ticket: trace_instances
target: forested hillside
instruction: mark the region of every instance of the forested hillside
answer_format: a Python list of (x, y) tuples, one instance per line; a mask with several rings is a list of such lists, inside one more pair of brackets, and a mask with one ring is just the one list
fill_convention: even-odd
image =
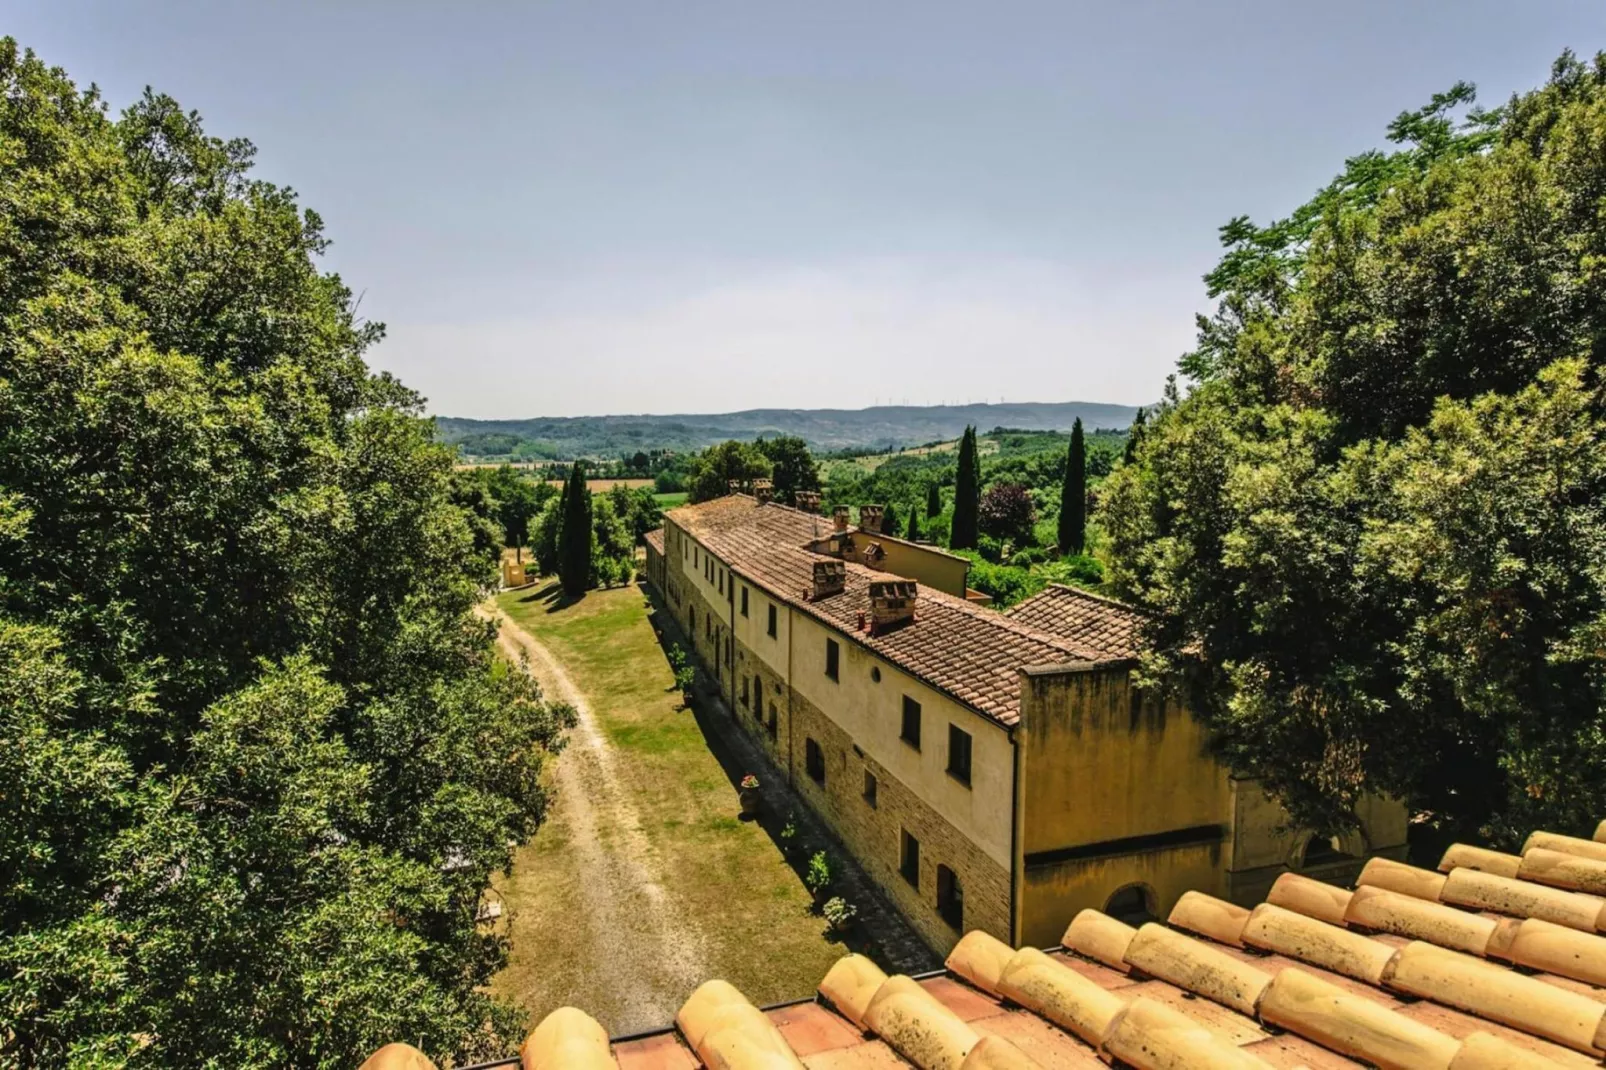
[(286, 189), (252, 179), (250, 143), (213, 137), (171, 98), (149, 92), (121, 116), (8, 39), (0, 39), (0, 1066), (353, 1067), (382, 1043), (401, 1037), (461, 1062), (514, 1049), (524, 1017), (483, 991), (506, 949), (476, 918), (489, 877), (538, 826), (547, 801), (541, 771), (572, 711), (547, 705), (526, 678), (492, 660), (492, 628), (470, 614), (494, 578), (494, 547), (473, 541), (468, 514), (453, 501), (452, 451), (436, 443), (417, 396), (363, 364), (383, 328), (356, 318), (350, 289), (316, 265), (327, 243), (319, 217)]
[(1309, 203), (1266, 227), (1237, 218), (1221, 229), (1226, 255), (1207, 281), (1220, 306), (1179, 368), (1192, 390), (1172, 390), (1129, 465), (1114, 471), (1101, 502), (1118, 590), (1154, 611), (1154, 679), (1183, 682), (1238, 768), (1263, 778), (1307, 823), (1332, 830), (1353, 823), (1353, 801), (1368, 790), (1401, 795), (1440, 831), (1514, 844), (1536, 826), (1588, 832), (1606, 809), (1606, 75), (1606, 57), (1587, 64), (1564, 55), (1542, 87), (1491, 110), (1474, 109), (1472, 87), (1460, 85), (1390, 125), (1391, 151), (1358, 155)]
[(729, 440), (797, 436), (818, 451), (895, 449), (930, 442), (957, 439), (966, 426), (1068, 431), (1078, 418), (1088, 427), (1127, 427), (1137, 410), (1130, 406), (1083, 402), (1058, 403), (979, 404), (958, 406), (885, 406), (854, 410), (804, 410), (758, 409), (725, 414), (604, 416), (518, 420), (473, 420), (441, 416), (436, 421), (442, 441), (457, 447), (466, 459), (527, 461), (576, 458), (599, 459), (640, 451), (671, 450), (689, 453)]

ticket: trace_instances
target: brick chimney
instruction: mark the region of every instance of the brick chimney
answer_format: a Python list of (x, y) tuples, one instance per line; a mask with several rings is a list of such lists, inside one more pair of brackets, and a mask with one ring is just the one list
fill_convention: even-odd
[(834, 531), (841, 533), (846, 531), (849, 522), (850, 512), (849, 507), (840, 505), (834, 508), (833, 515), (833, 525)]
[(727, 481), (727, 494), (732, 495), (739, 493), (741, 489), (740, 481), (732, 479)]
[(768, 504), (773, 498), (773, 485), (771, 480), (765, 479), (758, 479), (753, 482), (753, 495), (760, 504)]
[(859, 507), (859, 526), (861, 530), (874, 533), (881, 533), (884, 515), (884, 506), (879, 504), (864, 504)]
[(797, 509), (810, 513), (818, 513), (820, 504), (820, 494), (816, 491), (799, 490), (794, 492), (794, 502)]
[(870, 586), (870, 630), (872, 635), (878, 635), (913, 621), (918, 597), (918, 584), (913, 580), (892, 580), (888, 581), (871, 581)]
[(811, 600), (817, 601), (824, 597), (840, 593), (844, 590), (846, 569), (842, 560), (816, 560), (813, 564), (813, 584)]

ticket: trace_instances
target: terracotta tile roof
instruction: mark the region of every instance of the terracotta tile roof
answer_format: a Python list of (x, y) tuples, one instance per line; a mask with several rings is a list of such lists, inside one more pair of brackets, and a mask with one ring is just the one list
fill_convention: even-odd
[(663, 555), (665, 550), (665, 535), (663, 527), (645, 533), (644, 539), (648, 546), (660, 555)]
[[(688, 999), (671, 1030), (615, 1042), (608, 1060), (571, 1010), (556, 1012), (525, 1042), (523, 1066), (673, 1070), (705, 1066), (857, 1070), (914, 1065), (924, 1070), (999, 1070), (1036, 1067), (1097, 1068), (1109, 1061), (1146, 1070), (1381, 1066), (1446, 1070), (1515, 1070), (1599, 1066), (1606, 1032), (1606, 937), (1580, 912), (1584, 901), (1556, 900), (1547, 891), (1590, 899), (1577, 886), (1597, 886), (1606, 857), (1606, 827), (1596, 841), (1544, 835), (1517, 857), (1458, 845), (1445, 854), (1438, 873), (1374, 859), (1354, 893), (1286, 873), (1254, 911), (1190, 892), (1166, 921), (1136, 928), (1089, 909), (1072, 919), (1059, 948), (1016, 950), (981, 932), (971, 932), (953, 950), (941, 975), (889, 978), (868, 958), (847, 955), (823, 978), (814, 1001), (760, 1011), (724, 982), (708, 982)], [(398, 1070), (431, 1065), (406, 1045), (390, 1045), (365, 1064), (368, 1070)], [(1466, 944), (1462, 928), (1471, 920), (1487, 922), (1485, 943)], [(1470, 879), (1477, 892), (1457, 892), (1457, 882)], [(1478, 902), (1451, 906), (1469, 894)]]
[(922, 585), (914, 622), (876, 636), (860, 628), (859, 620), (870, 615), (869, 584), (888, 576), (852, 561), (846, 562), (846, 590), (813, 602), (807, 598), (815, 561), (833, 559), (806, 549), (809, 544), (832, 534), (831, 520), (772, 503), (761, 505), (750, 497), (735, 495), (668, 511), (666, 516), (687, 531), (738, 574), (776, 598), (826, 623), (905, 670), (983, 714), (1009, 726), (1019, 722), (1019, 669), (1027, 666), (1106, 660), (1112, 655), (1089, 643), (1053, 633)]
[(1055, 584), (1005, 611), (1011, 618), (1053, 635), (1097, 648), (1110, 658), (1136, 658), (1142, 651), (1141, 626), (1144, 618), (1140, 611), (1131, 606), (1065, 585)]

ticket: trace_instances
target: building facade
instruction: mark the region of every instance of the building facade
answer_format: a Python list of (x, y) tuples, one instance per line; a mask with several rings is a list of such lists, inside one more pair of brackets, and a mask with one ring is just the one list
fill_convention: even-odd
[(1204, 730), (1183, 707), (1145, 695), (1130, 684), (1140, 620), (1131, 608), (1058, 586), (1004, 613), (978, 606), (965, 588), (965, 559), (877, 533), (874, 507), (861, 508), (861, 524), (735, 494), (667, 512), (663, 529), (648, 538), (647, 577), (690, 640), (697, 658), (741, 723), (932, 946), (946, 952), (967, 929), (981, 929), (1015, 945), (1057, 942), (1066, 919), (1085, 906), (1131, 915), (1163, 915), (1186, 889), (1254, 903), (1277, 875), (1290, 869), (1336, 878), (1352, 877), (1370, 854), (1404, 857), (1405, 817), (1402, 805), (1377, 799), (1362, 810), (1360, 831), (1339, 844), (1302, 835), (1254, 782), (1236, 779), (1210, 755)]

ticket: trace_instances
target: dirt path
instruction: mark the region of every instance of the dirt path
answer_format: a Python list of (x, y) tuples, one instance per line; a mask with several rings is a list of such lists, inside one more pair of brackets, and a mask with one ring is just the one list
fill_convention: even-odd
[(643, 831), (639, 813), (619, 785), (614, 749), (598, 726), (585, 696), (546, 648), (494, 606), (480, 610), (499, 625), (498, 645), (517, 663), (523, 658), (548, 697), (571, 704), (579, 721), (555, 767), (557, 795), (550, 818), (563, 822), (571, 839), (585, 895), (585, 917), (570, 919), (588, 931), (586, 961), (616, 980), (611, 993), (616, 1002), (607, 1025), (616, 1036), (670, 1023), (686, 996), (708, 975), (701, 933), (666, 898), (657, 854)]

